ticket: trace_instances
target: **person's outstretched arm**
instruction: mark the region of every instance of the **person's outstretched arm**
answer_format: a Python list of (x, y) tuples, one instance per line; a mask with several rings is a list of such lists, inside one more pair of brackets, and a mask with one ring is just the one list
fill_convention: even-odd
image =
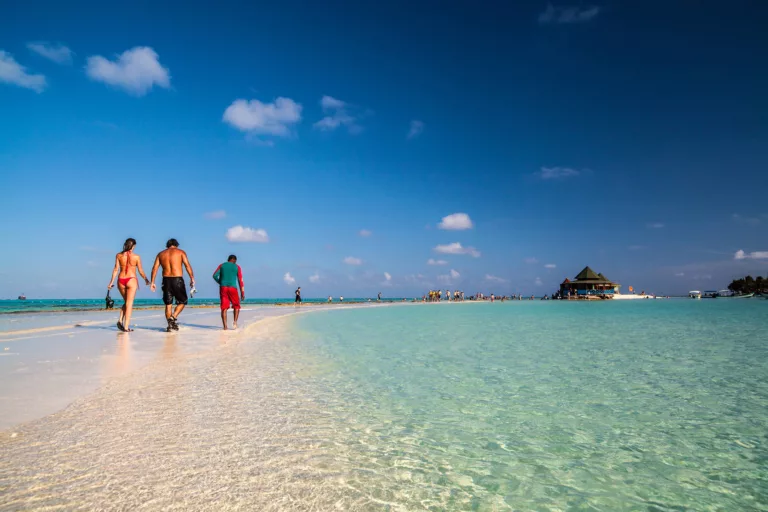
[(183, 264), (185, 267), (190, 278), (190, 286), (194, 287), (195, 281), (194, 274), (190, 263), (187, 256), (186, 252), (182, 252), (182, 260)]
[(245, 300), (244, 282), (243, 281), (242, 274), (242, 270), (240, 266), (238, 264), (238, 273), (237, 275), (240, 288), (241, 296), (241, 300)]
[(155, 259), (151, 273), (151, 279), (150, 277), (151, 287), (150, 286), (151, 290), (154, 293), (156, 289), (155, 280), (160, 263), (159, 257), (159, 253)]
[(138, 261), (137, 266), (139, 273), (144, 280), (146, 285), (149, 285), (149, 281), (147, 278), (145, 273), (144, 273), (141, 261), (141, 259), (137, 254)]
[(114, 285), (114, 281), (118, 273), (119, 273), (120, 267), (118, 256), (116, 254), (115, 259), (115, 263), (112, 274), (110, 282), (108, 285), (108, 289), (111, 289)]

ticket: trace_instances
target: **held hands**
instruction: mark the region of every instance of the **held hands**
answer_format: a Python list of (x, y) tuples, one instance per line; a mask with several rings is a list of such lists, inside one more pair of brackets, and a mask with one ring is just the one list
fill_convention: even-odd
[(157, 291), (156, 290), (156, 284), (153, 282), (150, 287), (150, 290), (153, 292)]

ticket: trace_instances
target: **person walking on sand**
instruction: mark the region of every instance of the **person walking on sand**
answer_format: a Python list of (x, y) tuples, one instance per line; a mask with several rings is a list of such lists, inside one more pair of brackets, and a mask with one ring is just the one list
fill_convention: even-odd
[[(224, 330), (228, 330), (227, 321), (227, 312), (231, 305), (234, 317), (233, 324), (233, 328), (237, 330), (237, 323), (241, 307), (240, 300), (245, 300), (245, 293), (241, 267), (236, 263), (238, 258), (234, 255), (229, 255), (227, 262), (219, 265), (213, 275), (213, 279), (218, 283), (220, 288), (221, 316)], [(238, 298), (238, 286), (240, 293)]]
[[(194, 288), (195, 281), (193, 271), (185, 251), (179, 249), (179, 244), (176, 239), (172, 238), (167, 241), (165, 250), (158, 253), (154, 262), (150, 279), (152, 293), (156, 290), (155, 280), (158, 269), (162, 265), (162, 281), (163, 301), (165, 305), (165, 314), (168, 325), (167, 332), (179, 329), (177, 321), (180, 314), (185, 307), (188, 301), (183, 274), (183, 269), (185, 267), (190, 279), (190, 286)], [(173, 310), (174, 299), (177, 304)]]
[(301, 306), (302, 302), (301, 293), (301, 287), (298, 287), (295, 291), (295, 301), (294, 305), (296, 305)]
[(115, 264), (110, 282), (108, 286), (108, 290), (113, 288), (116, 276), (118, 279), (118, 289), (124, 300), (124, 304), (121, 308), (119, 319), (116, 325), (119, 331), (126, 332), (134, 331), (130, 327), (130, 323), (135, 295), (139, 287), (136, 275), (137, 270), (148, 286), (150, 281), (147, 279), (142, 267), (140, 256), (132, 252), (136, 245), (136, 239), (129, 238), (124, 242), (123, 251), (117, 254), (115, 258)]

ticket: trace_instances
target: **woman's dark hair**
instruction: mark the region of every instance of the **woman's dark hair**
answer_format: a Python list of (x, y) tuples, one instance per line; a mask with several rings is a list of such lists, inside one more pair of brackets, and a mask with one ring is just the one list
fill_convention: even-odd
[(166, 244), (166, 248), (174, 247), (178, 247), (179, 245), (178, 241), (174, 238), (172, 238), (168, 240)]
[(132, 238), (128, 238), (124, 243), (122, 252), (126, 252), (131, 250), (135, 247), (136, 243), (136, 240)]

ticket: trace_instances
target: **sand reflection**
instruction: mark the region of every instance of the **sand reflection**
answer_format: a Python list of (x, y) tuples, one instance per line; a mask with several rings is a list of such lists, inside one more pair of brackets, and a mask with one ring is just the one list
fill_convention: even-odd
[(177, 356), (179, 351), (178, 340), (178, 333), (174, 332), (169, 334), (166, 338), (160, 353), (161, 359), (165, 360), (172, 359)]
[(114, 355), (107, 355), (108, 359), (103, 377), (108, 378), (125, 374), (131, 370), (134, 358), (133, 353), (130, 333), (118, 333), (116, 336), (115, 350)]

